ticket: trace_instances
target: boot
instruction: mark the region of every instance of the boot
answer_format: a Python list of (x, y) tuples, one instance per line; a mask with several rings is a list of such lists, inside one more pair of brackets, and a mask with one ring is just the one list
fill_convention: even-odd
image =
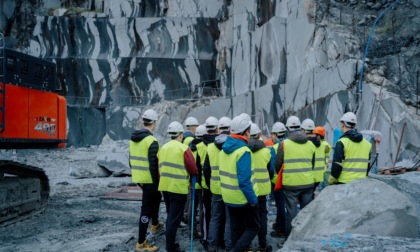
[(165, 232), (164, 223), (162, 222), (160, 222), (156, 225), (151, 225), (151, 233), (156, 236), (163, 234)]
[(138, 241), (136, 244), (135, 250), (138, 252), (153, 251), (158, 251), (159, 249), (160, 248), (151, 244), (146, 240), (144, 242), (140, 244)]
[(266, 245), (264, 248), (258, 247), (257, 252), (271, 252), (272, 251), (272, 247), (270, 245)]

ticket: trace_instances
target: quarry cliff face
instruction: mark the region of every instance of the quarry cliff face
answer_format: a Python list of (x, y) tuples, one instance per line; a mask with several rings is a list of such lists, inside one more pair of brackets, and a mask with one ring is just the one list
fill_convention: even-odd
[[(380, 150), (379, 166), (392, 166), (396, 158), (398, 143), (402, 138), (402, 148), (396, 160), (418, 160), (420, 149), (419, 91), (420, 53), (420, 0), (393, 1), (345, 0), (340, 1), (320, 0), (281, 0), (259, 1), (248, 0), (180, 1), (161, 0), (151, 1), (140, 0), (126, 1), (113, 0), (95, 1), (6, 1), (1, 2), (1, 30), (11, 40), (15, 49), (40, 57), (50, 59), (57, 63), (60, 92), (68, 99), (69, 142), (75, 146), (99, 144), (105, 134), (114, 140), (128, 139), (144, 108), (153, 107), (161, 113), (157, 134), (164, 135), (166, 125), (173, 120), (183, 121), (187, 116), (196, 116), (201, 123), (209, 116), (233, 116), (247, 111), (266, 135), (274, 121), (284, 121), (290, 115), (314, 119), (317, 125), (324, 125), (328, 131), (327, 140), (332, 141), (332, 130), (339, 125), (339, 119), (346, 110), (357, 111), (359, 130), (377, 130), (383, 134)], [(401, 134), (405, 123), (405, 134)]]

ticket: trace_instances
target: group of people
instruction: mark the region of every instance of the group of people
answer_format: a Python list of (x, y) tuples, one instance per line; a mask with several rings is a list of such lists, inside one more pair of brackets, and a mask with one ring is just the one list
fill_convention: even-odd
[[(132, 180), (142, 188), (143, 194), (136, 251), (156, 251), (160, 249), (145, 238), (151, 218), (151, 233), (156, 235), (165, 232), (166, 251), (182, 251), (176, 240), (177, 230), (184, 221), (190, 224), (196, 220), (195, 214), (199, 213), (199, 220), (192, 230), (196, 238), (200, 238), (206, 251), (252, 251), (251, 244), (255, 237), (259, 237), (257, 251), (272, 251), (267, 242), (267, 198), (273, 195), (277, 210), (276, 220), (272, 227), (271, 236), (288, 238), (292, 229), (291, 223), (298, 211), (310, 203), (315, 197), (314, 191), (321, 183), (336, 184), (348, 183), (353, 180), (366, 177), (369, 165), (371, 144), (355, 129), (357, 122), (356, 116), (350, 112), (344, 114), (340, 120), (340, 126), (343, 134), (335, 146), (331, 172), (328, 179), (323, 179), (332, 147), (325, 141), (325, 130), (322, 126), (315, 127), (314, 120), (306, 119), (301, 122), (297, 116), (290, 116), (285, 123), (276, 122), (272, 127), (270, 140), (263, 141), (261, 131), (257, 124), (252, 123), (250, 116), (244, 113), (231, 119), (227, 117), (217, 118), (210, 116), (201, 126), (196, 118), (188, 117), (185, 122), (186, 131), (180, 122), (175, 121), (168, 124), (167, 133), (171, 139), (161, 147), (152, 133), (157, 126), (158, 114), (150, 108), (142, 114), (143, 127), (132, 134), (130, 144), (130, 164), (132, 171)], [(167, 212), (166, 224), (159, 222), (159, 205), (163, 194)]]

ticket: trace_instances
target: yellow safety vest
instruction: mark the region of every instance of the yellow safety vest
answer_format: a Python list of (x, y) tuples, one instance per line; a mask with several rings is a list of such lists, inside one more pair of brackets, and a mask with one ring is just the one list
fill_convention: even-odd
[(193, 139), (194, 141), (194, 137), (190, 136), (187, 136), (187, 137), (183, 139), (183, 144), (187, 145), (188, 147), (189, 145), (192, 141)]
[(267, 195), (271, 193), (271, 183), (269, 173), (268, 169), (267, 171), (267, 166), (270, 161), (271, 157), (270, 150), (266, 149), (267, 148), (263, 148), (255, 152), (252, 152), (252, 163), (254, 168), (255, 176), (255, 182), (258, 188), (259, 194), (259, 196), (263, 196)]
[[(271, 182), (271, 183), (275, 185), (277, 180), (278, 174), (275, 169), (274, 167), (273, 179), (272, 177)], [(269, 148), (273, 148), (276, 155), (277, 155), (279, 144), (280, 143), (275, 143), (274, 145)], [(272, 164), (273, 166), (275, 165), (273, 164)], [(271, 155), (271, 150), (270, 153)]]
[(284, 142), (284, 160), (283, 181), (283, 185), (284, 189), (300, 189), (313, 187), (314, 183), (314, 176), (312, 168), (312, 159), (315, 151), (315, 147), (312, 142), (308, 141), (303, 144), (295, 143), (289, 139), (285, 139)]
[(329, 161), (330, 155), (332, 148), (330, 144), (325, 140), (321, 140), (321, 143), (322, 145), (325, 149), (325, 171), (327, 170)]
[[(246, 146), (236, 149), (233, 153), (227, 154), (223, 151), (220, 152), (219, 159), (220, 178), (221, 186), (221, 190), (223, 201), (228, 204), (244, 204), (248, 203), (247, 199), (239, 187), (239, 184), (237, 176), (237, 168), (236, 164), (239, 159), (243, 156), (246, 151), (250, 153), (250, 149)], [(254, 192), (258, 197), (258, 189), (255, 182), (254, 170), (251, 162), (251, 184), (252, 182)]]
[(207, 147), (207, 154), (209, 158), (209, 162), (211, 170), (210, 187), (212, 193), (214, 194), (221, 195), (221, 188), (219, 170), (219, 157), (220, 151), (216, 146), (214, 143), (210, 143)]
[(188, 147), (176, 140), (170, 140), (159, 150), (158, 155), (160, 171), (160, 181), (158, 189), (160, 191), (164, 191), (181, 194), (188, 194), (189, 184), (189, 175), (185, 167), (184, 158), (184, 154)]
[(150, 135), (143, 139), (139, 142), (130, 141), (129, 147), (130, 149), (130, 156), (129, 158), (131, 166), (132, 180), (134, 183), (151, 184), (153, 183), (150, 171), (150, 166), (148, 156), (148, 151), (152, 143), (158, 140), (154, 136)]
[(369, 161), (369, 156), (371, 149), (371, 144), (365, 139), (358, 143), (354, 142), (347, 138), (342, 138), (337, 141), (342, 142), (344, 147), (344, 152), (345, 158), (342, 162), (342, 166), (343, 168), (338, 180), (339, 183), (348, 183), (354, 180), (366, 177), (368, 165), (370, 160)]
[[(205, 160), (207, 150), (207, 146), (203, 143), (205, 142), (201, 142), (196, 145), (197, 150), (192, 152), (195, 160), (197, 160), (197, 154), (199, 155), (201, 164), (201, 167), (203, 167)], [(208, 189), (208, 187), (204, 179), (202, 179), (201, 182), (202, 188), (197, 182), (195, 186), (196, 189), (200, 189), (205, 188), (203, 189)]]
[(325, 149), (323, 144), (321, 142), (321, 145), (315, 149), (315, 163), (313, 171), (314, 175), (314, 182), (319, 183), (317, 182), (321, 182), (324, 180), (325, 164), (325, 159), (326, 161), (325, 154)]

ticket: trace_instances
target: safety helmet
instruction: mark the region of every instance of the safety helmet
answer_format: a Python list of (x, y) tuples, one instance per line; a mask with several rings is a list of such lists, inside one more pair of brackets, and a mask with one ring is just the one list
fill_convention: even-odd
[(188, 117), (185, 121), (185, 125), (188, 129), (191, 126), (197, 126), (199, 125), (198, 120), (194, 117)]
[(289, 130), (290, 131), (299, 130), (301, 125), (300, 119), (298, 117), (294, 116), (290, 116), (287, 120), (286, 122), (286, 126)]
[(167, 132), (170, 135), (176, 136), (177, 135), (180, 133), (184, 132), (184, 128), (183, 128), (182, 124), (177, 121), (173, 121), (168, 125)]
[(228, 117), (223, 117), (219, 119), (218, 128), (221, 130), (229, 130), (231, 125), (231, 119)]
[(347, 112), (341, 117), (340, 121), (344, 123), (346, 127), (350, 128), (354, 128), (356, 126), (357, 122), (357, 118), (355, 114), (351, 112)]
[(196, 129), (195, 135), (198, 137), (200, 137), (207, 133), (206, 127), (203, 125), (199, 125)]
[(313, 131), (315, 128), (315, 124), (313, 120), (309, 119), (306, 119), (302, 122), (301, 127), (301, 128), (305, 130), (305, 132), (309, 133)]
[(257, 135), (257, 134), (261, 133), (261, 131), (258, 125), (254, 123), (251, 123), (250, 135), (253, 136)]
[(313, 131), (314, 134), (317, 134), (323, 137), (325, 137), (325, 128), (321, 126), (317, 126)]
[(271, 133), (279, 133), (286, 132), (286, 128), (284, 124), (280, 122), (277, 122), (273, 124), (272, 128)]
[(212, 116), (211, 116), (207, 118), (205, 122), (205, 126), (207, 129), (208, 130), (216, 130), (218, 126), (219, 122), (217, 118)]
[(238, 116), (240, 116), (250, 121), (251, 122), (252, 122), (251, 118), (247, 113), (243, 113)]
[(242, 133), (243, 132), (251, 126), (251, 121), (241, 116), (237, 116), (232, 120), (231, 125), (231, 133), (236, 134)]
[(143, 113), (142, 118), (145, 119), (152, 121), (157, 121), (158, 119), (158, 115), (156, 111), (152, 109), (149, 109), (147, 110)]

